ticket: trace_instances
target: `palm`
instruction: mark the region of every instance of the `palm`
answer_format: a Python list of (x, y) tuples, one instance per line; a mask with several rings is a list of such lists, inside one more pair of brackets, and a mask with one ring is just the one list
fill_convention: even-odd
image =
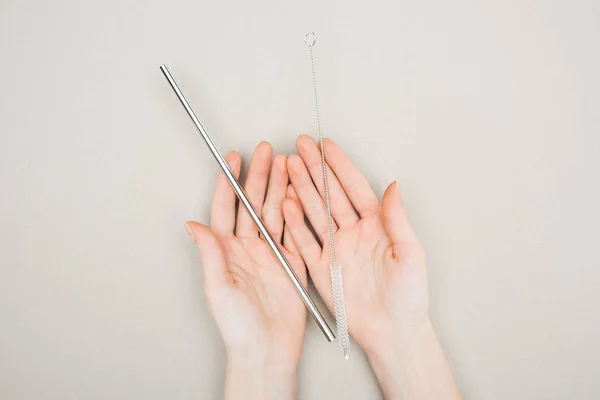
[[(230, 294), (235, 298), (222, 313), (225, 317), (223, 323), (236, 325), (238, 329), (229, 329), (224, 332), (227, 341), (241, 345), (255, 345), (258, 340), (264, 346), (268, 344), (275, 350), (296, 349), (294, 356), (298, 356), (301, 349), (303, 335), (305, 324), (305, 309), (289, 278), (272, 252), (266, 241), (261, 238), (241, 238), (230, 236), (220, 240), (224, 250), (227, 268), (231, 275), (235, 288)], [(302, 281), (306, 284), (306, 273), (303, 262), (299, 256), (283, 249), (284, 254)]]
[[(212, 206), (210, 228), (191, 222), (187, 223), (201, 252), (205, 275), (205, 286), (209, 304), (227, 348), (235, 354), (248, 354), (253, 358), (267, 358), (271, 361), (289, 361), (293, 364), (297, 363), (300, 355), (305, 325), (305, 309), (289, 278), (258, 231), (247, 211), (243, 207), (238, 208), (236, 221), (236, 197), (222, 172), (218, 179)], [(261, 217), (275, 241), (279, 242), (285, 255), (298, 277), (306, 284), (306, 268), (289, 234), (284, 235), (282, 204), (286, 196), (288, 179), (285, 156), (277, 155), (270, 169), (272, 150), (268, 143), (264, 142), (257, 146), (250, 164), (245, 189), (247, 195), (254, 208)], [(232, 151), (225, 158), (235, 177), (239, 176), (241, 165), (240, 155)]]
[[(356, 341), (365, 346), (382, 322), (391, 320), (407, 323), (427, 316), (428, 299), (424, 255), (403, 213), (397, 187), (389, 186), (382, 206), (364, 178), (335, 144), (327, 140), (326, 145), (326, 157), (331, 169), (328, 173), (332, 215), (334, 219), (336, 258), (342, 269), (343, 283), (349, 331)], [(328, 265), (332, 263), (328, 235), (327, 213), (323, 199), (324, 195), (321, 160), (318, 147), (309, 137), (301, 136), (298, 140), (298, 149), (301, 157), (289, 157), (288, 168), (293, 187), (292, 196), (307, 216), (323, 247), (313, 239), (291, 203), (286, 206), (286, 222), (291, 226), (295, 241), (299, 244), (304, 259), (317, 289), (331, 309), (333, 299)]]
[[(400, 258), (393, 255), (392, 242), (384, 228), (380, 214), (359, 220), (355, 227), (338, 229), (335, 236), (338, 263), (342, 264), (344, 292), (348, 294), (345, 298), (349, 330), (352, 336), (359, 342), (363, 343), (368, 340), (369, 330), (377, 326), (376, 322), (385, 319), (396, 320), (400, 318), (420, 318), (427, 310), (427, 294), (424, 269), (409, 267), (417, 261), (411, 258), (411, 249), (407, 247)], [(330, 284), (327, 276), (312, 277), (318, 280), (319, 292), (324, 293), (330, 307), (332, 298)], [(326, 246), (322, 256), (325, 265), (330, 258), (329, 246)], [(418, 285), (406, 284), (415, 280), (421, 281)]]

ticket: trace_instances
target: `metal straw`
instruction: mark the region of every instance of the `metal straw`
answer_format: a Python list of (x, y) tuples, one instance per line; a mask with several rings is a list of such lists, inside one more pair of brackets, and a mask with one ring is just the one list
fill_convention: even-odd
[(336, 337), (317, 307), (291, 267), (277, 244), (252, 206), (244, 191), (231, 172), (223, 157), (218, 150), (192, 108), (170, 72), (166, 64), (162, 64), (160, 68), (166, 78), (207, 145), (233, 188), (236, 194), (247, 210), (270, 247), (294, 285), (309, 312), (329, 342), (333, 341)]

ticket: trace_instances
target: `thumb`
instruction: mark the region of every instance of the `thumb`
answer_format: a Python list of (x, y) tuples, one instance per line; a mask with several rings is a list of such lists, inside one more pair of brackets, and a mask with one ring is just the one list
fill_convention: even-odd
[(232, 277), (226, 267), (226, 262), (222, 247), (214, 233), (206, 226), (193, 221), (189, 221), (184, 224), (187, 232), (193, 239), (199, 251), (203, 268), (205, 280), (205, 287), (213, 289), (225, 285), (233, 285)]
[(394, 245), (394, 254), (398, 255), (396, 250), (398, 245), (405, 244), (416, 244), (416, 237), (408, 221), (402, 201), (401, 190), (396, 180), (393, 183), (389, 185), (384, 194), (382, 200), (382, 209), (381, 207), (383, 222), (384, 226)]

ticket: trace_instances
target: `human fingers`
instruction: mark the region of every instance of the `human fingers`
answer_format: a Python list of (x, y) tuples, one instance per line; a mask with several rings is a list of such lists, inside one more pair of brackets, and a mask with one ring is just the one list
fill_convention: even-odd
[[(300, 253), (294, 241), (288, 224), (284, 224), (283, 242), (283, 246), (292, 254), (296, 256), (300, 256)], [(301, 205), (291, 183), (287, 188), (286, 199), (293, 201), (298, 209), (301, 210)]]
[(207, 294), (208, 295), (224, 287), (233, 287), (234, 285), (231, 275), (227, 268), (223, 250), (215, 234), (206, 226), (193, 221), (189, 221), (185, 223), (185, 227), (188, 233), (193, 239), (198, 249), (201, 258), (204, 275), (204, 281)]
[[(327, 171), (328, 191), (330, 199), (331, 209), (332, 215), (340, 228), (351, 227), (360, 220), (352, 204), (343, 189), (338, 179), (329, 166), (326, 165)], [(322, 158), (320, 150), (316, 142), (309, 135), (302, 135), (297, 138), (296, 146), (307, 168), (314, 183), (323, 199), (325, 198), (324, 178)]]
[[(260, 218), (267, 185), (272, 153), (272, 147), (268, 142), (262, 141), (256, 148), (253, 153), (249, 167), (245, 185), (245, 192), (251, 204)], [(241, 237), (254, 237), (258, 236), (258, 230), (248, 211), (244, 207), (239, 208), (236, 229), (236, 236)]]
[(365, 177), (336, 143), (328, 139), (324, 139), (325, 153), (326, 160), (339, 180), (346, 194), (362, 218), (368, 217), (380, 211), (380, 204), (378, 199)]
[[(314, 185), (302, 159), (297, 155), (294, 154), (288, 157), (288, 172), (294, 189), (297, 194), (305, 214), (308, 218), (312, 226), (322, 243), (325, 244), (327, 240), (329, 224), (328, 219), (327, 209), (323, 200)], [(337, 230), (335, 223), (334, 230)]]
[[(211, 208), (211, 216), (210, 227), (217, 235), (221, 236), (232, 235), (235, 225), (235, 211), (236, 195), (222, 170), (218, 176), (212, 203)], [(225, 160), (236, 180), (239, 176), (241, 165), (241, 156), (236, 151), (231, 151), (226, 155)]]
[(288, 183), (287, 162), (287, 158), (284, 154), (279, 154), (274, 158), (271, 170), (266, 197), (262, 211), (262, 218), (267, 228), (277, 243), (281, 243), (284, 223), (282, 210), (283, 202), (286, 197)]

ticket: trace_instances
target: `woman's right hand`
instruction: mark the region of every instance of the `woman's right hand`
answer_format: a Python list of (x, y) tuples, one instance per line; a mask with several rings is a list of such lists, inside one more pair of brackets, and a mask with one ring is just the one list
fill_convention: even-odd
[[(201, 255), (205, 281), (205, 290), (209, 305), (226, 346), (228, 359), (225, 398), (240, 399), (294, 398), (297, 384), (296, 371), (301, 353), (305, 330), (306, 310), (292, 283), (254, 223), (246, 209), (239, 205), (236, 219), (236, 196), (222, 171), (217, 181), (212, 207), (210, 228), (192, 221), (186, 223), (187, 231), (193, 238)], [(283, 252), (297, 275), (305, 286), (307, 278), (305, 266), (289, 235), (283, 238), (285, 232), (282, 207), (286, 194), (288, 179), (285, 155), (276, 155), (271, 166), (272, 147), (267, 143), (262, 141), (255, 150), (249, 168), (245, 188), (246, 193), (255, 210), (263, 219), (273, 238), (280, 243)], [(240, 175), (241, 161), (239, 153), (231, 152), (225, 158), (235, 178)]]

